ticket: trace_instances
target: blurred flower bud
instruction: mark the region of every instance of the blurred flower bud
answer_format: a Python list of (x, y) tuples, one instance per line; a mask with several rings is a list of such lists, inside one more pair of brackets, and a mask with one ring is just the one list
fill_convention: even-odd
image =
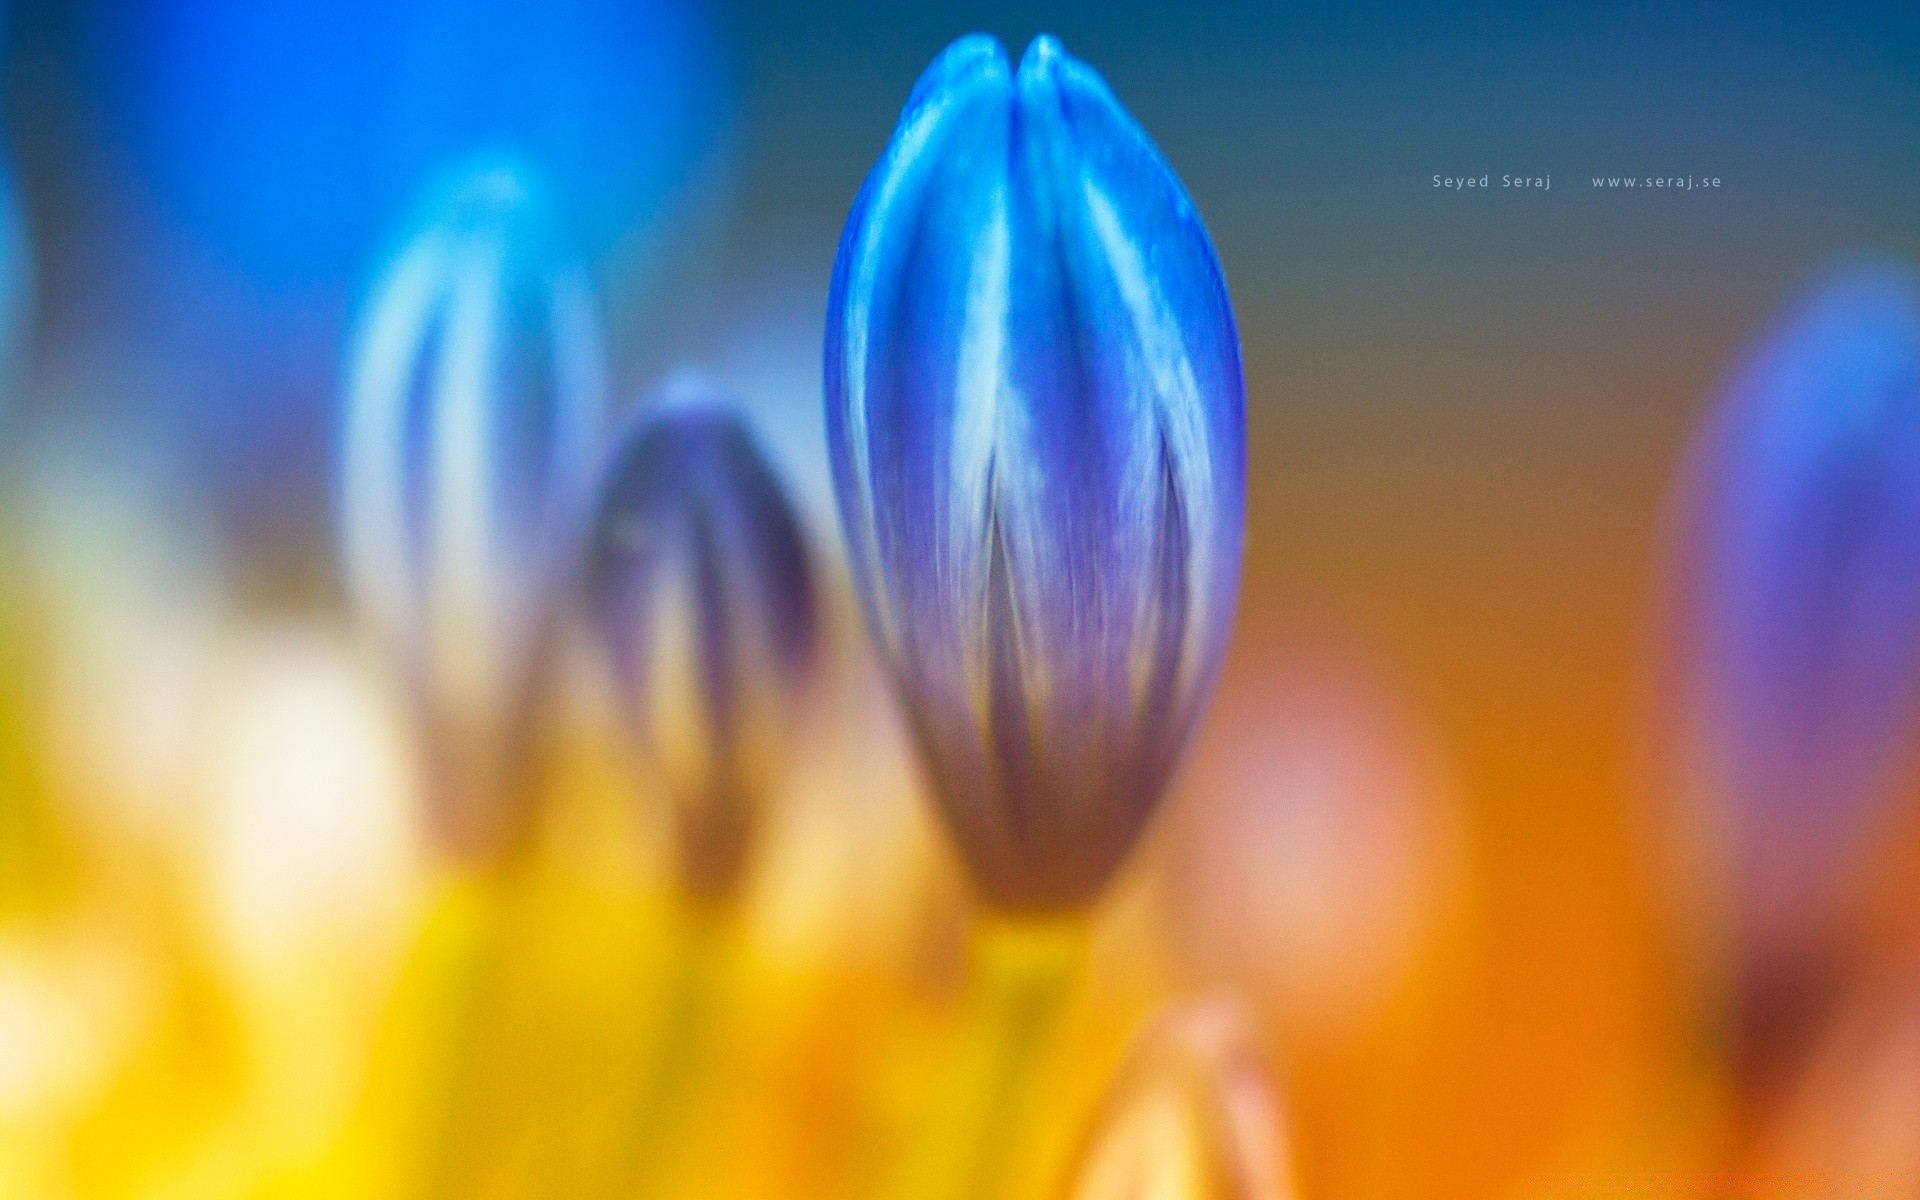
[(0, 381), (15, 384), (18, 369), (27, 357), (33, 302), (34, 248), (22, 209), (17, 182), (10, 164), (0, 159)]
[(540, 191), (522, 167), (483, 163), (438, 197), (425, 221), (382, 275), (367, 302), (349, 368), (340, 469), (340, 536), (347, 585), (358, 610), (402, 670), (423, 713), (435, 782), (435, 822), (442, 837), (465, 852), (493, 852), (510, 839), (524, 815), (519, 790), (532, 706), (599, 432), (604, 390), (602, 348), (586, 280), (564, 251)]
[(1284, 1200), (1295, 1195), (1281, 1107), (1267, 1071), (1253, 1047), (1243, 1015), (1233, 1000), (1218, 997), (1182, 1005), (1167, 1012), (1144, 1034), (1113, 1082), (1071, 1175), (1068, 1200)]
[(1735, 935), (1749, 980), (1779, 977), (1833, 919), (1850, 864), (1863, 848), (1909, 740), (1920, 673), (1920, 288), (1905, 270), (1883, 265), (1845, 269), (1822, 282), (1763, 339), (1734, 378), (1700, 447), (1682, 510), (1686, 531), (1679, 630), (1683, 784), (1715, 819), (1700, 837), (1708, 849), (1724, 844), (1733, 878)]
[(864, 186), (843, 233), (829, 301), (825, 372), (829, 445), (850, 558), (878, 649), (899, 686), (946, 815), (985, 898), (1002, 907), (1044, 910), (1081, 906), (1099, 892), (1155, 808), (1218, 670), (1236, 601), (1244, 520), (1244, 401), (1238, 342), (1224, 281), (1204, 227), (1173, 172), (1097, 75), (1047, 36), (1034, 41), (1015, 72), (995, 40), (972, 35), (945, 50), (918, 83), (886, 152)]
[(727, 894), (740, 874), (762, 802), (773, 782), (816, 649), (818, 622), (813, 581), (801, 530), (784, 492), (740, 419), (715, 397), (694, 394), (649, 406), (618, 448), (593, 514), (586, 551), (586, 584), (592, 618), (610, 654), (638, 738), (660, 772), (674, 807), (688, 884), (703, 896)]

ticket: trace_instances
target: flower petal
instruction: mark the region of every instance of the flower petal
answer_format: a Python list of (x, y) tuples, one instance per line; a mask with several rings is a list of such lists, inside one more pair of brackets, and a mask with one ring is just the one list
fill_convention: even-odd
[(900, 684), (953, 825), (988, 893), (1007, 903), (1047, 906), (1076, 902), (1095, 890), (1135, 839), (1163, 788), (1223, 652), (1238, 577), (1244, 509), (1244, 401), (1236, 332), (1217, 261), (1198, 217), (1168, 166), (1094, 73), (1044, 37), (1032, 44), (1015, 75), (990, 39), (964, 38), (930, 67), (848, 220), (829, 304), (827, 378), (829, 438), (855, 572), (882, 652)]
[(817, 647), (818, 617), (806, 545), (792, 507), (744, 425), (718, 397), (697, 390), (645, 406), (611, 462), (588, 534), (585, 583), (591, 614), (614, 665), (638, 737), (669, 787), (680, 824), (688, 879), (702, 893), (724, 893), (739, 875), (757, 810), (769, 788)]

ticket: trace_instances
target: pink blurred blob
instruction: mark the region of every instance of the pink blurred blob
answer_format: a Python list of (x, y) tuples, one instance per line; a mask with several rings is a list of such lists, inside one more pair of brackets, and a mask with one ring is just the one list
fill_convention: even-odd
[(1465, 846), (1455, 791), (1433, 744), (1382, 681), (1348, 654), (1322, 649), (1292, 654), (1269, 669), (1244, 671), (1230, 685), (1189, 775), (1168, 840), (1165, 883), (1171, 941), (1180, 964), (1203, 984), (1245, 987), (1292, 1038), (1339, 1038), (1376, 1016), (1414, 965), (1422, 945), (1464, 892)]

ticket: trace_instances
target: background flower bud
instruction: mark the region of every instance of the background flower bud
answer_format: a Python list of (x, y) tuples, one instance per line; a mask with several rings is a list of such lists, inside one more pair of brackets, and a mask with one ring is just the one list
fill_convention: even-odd
[(1766, 336), (1735, 376), (1698, 452), (1685, 503), (1678, 669), (1683, 699), (1682, 781), (1712, 818), (1702, 841), (1725, 852), (1747, 1011), (1748, 1037), (1776, 1038), (1781, 1021), (1802, 1023), (1814, 1002), (1804, 986), (1832, 973), (1826, 954), (1879, 817), (1884, 815), (1908, 746), (1920, 673), (1920, 287), (1904, 269), (1877, 265), (1845, 269), (1824, 280)]
[(1244, 1015), (1232, 999), (1218, 996), (1173, 1007), (1147, 1029), (1117, 1074), (1072, 1173), (1068, 1200), (1120, 1200), (1135, 1197), (1164, 1197), (1170, 1200), (1286, 1200), (1296, 1194), (1279, 1101), (1267, 1070), (1253, 1046)]
[(380, 277), (366, 304), (349, 369), (340, 468), (340, 538), (348, 589), (359, 612), (400, 665), (422, 710), (436, 783), (436, 820), (443, 837), (465, 850), (495, 846), (519, 819), (515, 780), (553, 615), (599, 431), (604, 389), (603, 349), (585, 277), (566, 253), (538, 185), (520, 164), (486, 162), (468, 171), (428, 204), (425, 218)]
[(719, 398), (694, 392), (647, 408), (620, 445), (599, 495), (587, 543), (586, 585), (591, 616), (612, 661), (636, 735), (662, 778), (675, 812), (688, 884), (699, 894), (730, 892), (741, 871), (759, 808), (774, 780), (816, 649), (818, 622), (812, 575), (801, 529), (783, 490), (743, 424)]
[(1221, 272), (1205, 230), (1174, 174), (1097, 75), (1044, 36), (1031, 44), (1015, 73), (997, 42), (977, 35), (954, 43), (921, 77), (889, 146), (856, 201), (842, 237), (827, 313), (826, 372), (828, 437), (850, 557), (879, 649), (899, 685), (947, 817), (986, 898), (1002, 906), (1044, 909), (1084, 904), (1103, 885), (1153, 811), (1219, 666), (1237, 589), (1244, 518), (1244, 396), (1237, 337)]

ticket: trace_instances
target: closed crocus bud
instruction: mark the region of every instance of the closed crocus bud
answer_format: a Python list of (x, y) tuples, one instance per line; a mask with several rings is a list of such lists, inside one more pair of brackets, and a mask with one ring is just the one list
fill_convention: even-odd
[(592, 620), (610, 656), (636, 736), (654, 765), (673, 805), (686, 879), (694, 893), (714, 898), (731, 892), (741, 872), (760, 806), (775, 779), (816, 650), (818, 623), (812, 577), (802, 533), (788, 499), (746, 428), (722, 400), (695, 391), (648, 405), (621, 443), (600, 491), (588, 538), (585, 581)]
[(1102, 888), (1156, 806), (1219, 667), (1236, 597), (1244, 520), (1244, 395), (1237, 337), (1221, 269), (1199, 217), (1172, 171), (1097, 75), (1046, 36), (1030, 45), (1016, 72), (994, 39), (972, 35), (944, 51), (915, 87), (890, 145), (856, 200), (841, 240), (827, 315), (825, 378), (829, 446), (850, 557), (873, 635), (901, 693), (946, 816), (985, 898), (1003, 909), (1058, 910), (1082, 906)]
[(1147, 1029), (1114, 1080), (1071, 1174), (1066, 1200), (1290, 1200), (1296, 1194), (1279, 1100), (1266, 1068), (1254, 1047), (1239, 1005), (1226, 997), (1215, 997), (1174, 1007)]
[(1911, 274), (1889, 265), (1840, 270), (1816, 287), (1763, 339), (1734, 377), (1699, 450), (1682, 514), (1686, 524), (1678, 670), (1685, 703), (1682, 771), (1712, 820), (1701, 840), (1726, 852), (1749, 1040), (1791, 1037), (1785, 1026), (1809, 1020), (1833, 966), (1826, 962), (1875, 825), (1895, 787), (1911, 734), (1920, 669), (1920, 288)]
[(587, 280), (566, 252), (538, 186), (521, 166), (491, 162), (468, 172), (426, 206), (426, 216), (378, 280), (364, 308), (349, 368), (340, 468), (339, 530), (346, 580), (354, 605), (403, 673), (422, 714), (433, 777), (434, 823), (441, 838), (459, 852), (489, 854), (512, 839), (525, 814), (522, 780), (530, 716), (585, 499), (603, 402), (603, 353)]

